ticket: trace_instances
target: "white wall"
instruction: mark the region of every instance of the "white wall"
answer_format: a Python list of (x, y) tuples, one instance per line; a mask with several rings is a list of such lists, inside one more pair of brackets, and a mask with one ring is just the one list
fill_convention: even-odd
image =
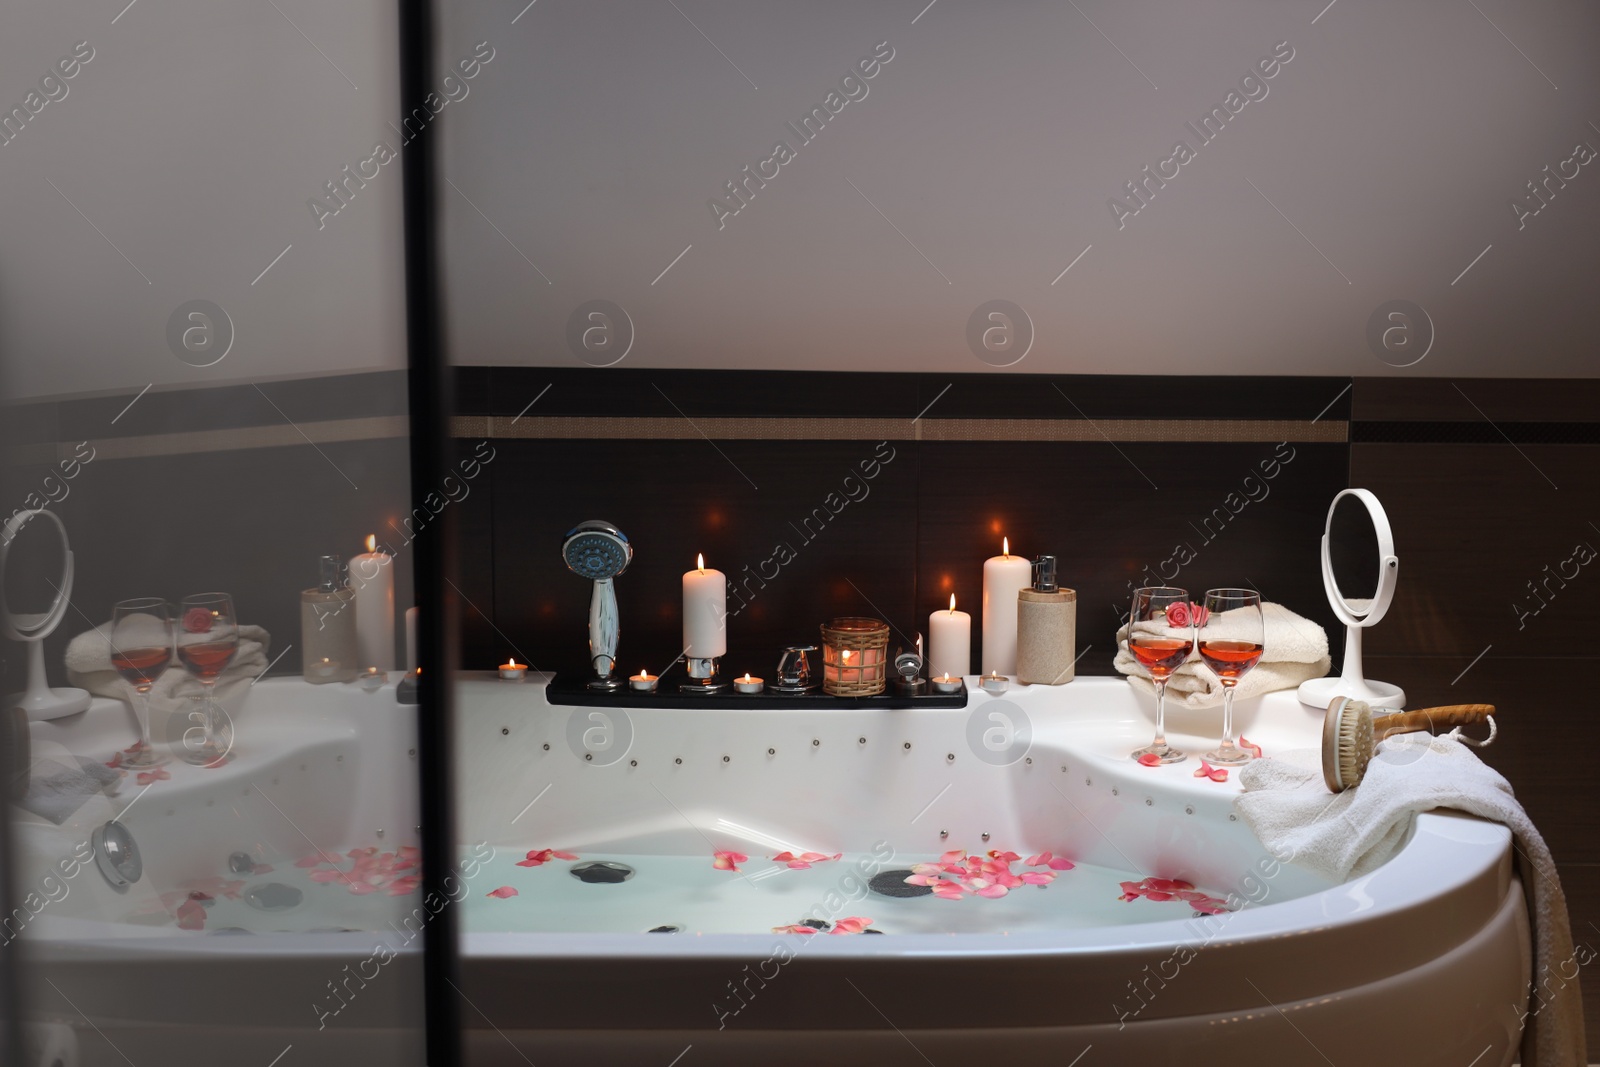
[[(444, 211), (453, 357), (474, 364), (575, 364), (563, 338), (569, 314), (587, 299), (606, 298), (626, 309), (638, 332), (628, 366), (986, 371), (965, 342), (966, 319), (981, 302), (1000, 297), (1024, 307), (1038, 340), (1017, 371), (1071, 372), (1506, 375), (1591, 375), (1600, 327), (1590, 309), (1600, 196), (1600, 165), (1589, 164), (1521, 231), (1508, 201), (1581, 140), (1599, 148), (1600, 9), (1579, 3), (1436, 0), (1380, 5), (1351, 0), (1164, 2), (1160, 0), (1051, 0), (762, 3), (739, 0), (573, 4), (550, 0), (465, 0), (444, 5), (440, 60), (452, 62), (486, 39), (497, 55), (446, 114)], [(1106, 202), (1173, 147), (1249, 70), (1284, 40), (1295, 56), (1253, 101), (1120, 231)], [(1380, 304), (1401, 297), (1423, 306), (1438, 340), (1420, 365), (1393, 371), (1367, 347), (1366, 322)], [(783, 126), (820, 102), (850, 66), (886, 39), (895, 57), (813, 142), (803, 145)], [(720, 230), (706, 201), (784, 138), (798, 158)]]
[[(320, 229), (306, 202), (341, 170), (370, 156), (375, 142), (399, 140), (386, 123), (398, 114), (394, 4), (369, 0), (325, 4), (302, 0), (139, 0), (124, 11), (125, 0), (31, 2), (9, 4), (0, 24), (0, 106), (24, 106), (26, 95), (78, 41), (87, 41), (94, 57), (0, 151), (0, 346), (11, 396), (135, 392), (146, 385), (211, 384), (404, 365), (399, 163), (390, 164)], [(234, 324), (235, 343), (220, 364), (200, 369), (178, 359), (166, 343), (167, 320), (175, 308), (195, 298), (221, 305)], [(289, 245), (289, 251), (258, 281), (251, 283)]]

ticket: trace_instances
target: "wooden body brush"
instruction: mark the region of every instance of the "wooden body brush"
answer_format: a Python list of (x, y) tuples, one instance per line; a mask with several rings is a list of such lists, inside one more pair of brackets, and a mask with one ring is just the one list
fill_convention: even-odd
[(1371, 759), (1377, 742), (1393, 734), (1433, 730), (1435, 726), (1452, 727), (1488, 722), (1494, 730), (1494, 706), (1483, 704), (1456, 705), (1385, 714), (1375, 717), (1368, 703), (1345, 697), (1337, 697), (1329, 704), (1324, 723), (1321, 754), (1324, 779), (1331, 792), (1337, 793), (1359, 784)]

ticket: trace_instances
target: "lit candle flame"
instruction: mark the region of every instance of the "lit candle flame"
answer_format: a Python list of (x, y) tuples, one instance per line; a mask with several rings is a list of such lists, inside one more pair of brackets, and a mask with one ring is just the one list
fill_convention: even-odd
[(1003, 556), (1009, 557), (1009, 543), (1008, 538), (1003, 538)]
[(517, 669), (520, 665), (515, 661), (514, 657), (512, 657), (508, 665), (510, 669)]
[(705, 569), (704, 566), (704, 561), (703, 554), (697, 554), (697, 568), (703, 575)]
[(375, 536), (374, 534), (369, 534), (365, 540), (365, 548), (368, 553), (374, 552), (376, 547)]
[(950, 604), (949, 611), (953, 614), (956, 609), (956, 599), (955, 594), (952, 593), (950, 600)]
[(849, 658), (851, 654), (851, 650), (843, 650), (841, 654), (841, 662), (847, 663)]
[(746, 683), (752, 682), (752, 677), (747, 671), (742, 680)]

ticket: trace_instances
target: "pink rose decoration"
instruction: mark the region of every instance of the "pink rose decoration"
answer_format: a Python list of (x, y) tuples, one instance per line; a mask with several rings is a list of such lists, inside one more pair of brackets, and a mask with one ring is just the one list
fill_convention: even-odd
[(1165, 610), (1168, 625), (1177, 628), (1184, 628), (1192, 625), (1198, 628), (1206, 625), (1209, 617), (1209, 610), (1202, 605), (1194, 602), (1175, 602), (1167, 606)]
[(713, 869), (742, 873), (742, 869), (737, 864), (748, 861), (749, 857), (745, 854), (730, 850), (714, 850)]
[(211, 628), (212, 620), (212, 613), (205, 608), (196, 606), (189, 609), (184, 613), (182, 620), (185, 631), (191, 633), (205, 633)]
[(485, 896), (503, 899), (520, 895), (515, 888), (508, 886), (502, 886), (487, 893)]
[(1193, 777), (1206, 777), (1215, 782), (1224, 782), (1228, 781), (1229, 771), (1225, 768), (1214, 767), (1202, 759), (1199, 768), (1193, 772)]

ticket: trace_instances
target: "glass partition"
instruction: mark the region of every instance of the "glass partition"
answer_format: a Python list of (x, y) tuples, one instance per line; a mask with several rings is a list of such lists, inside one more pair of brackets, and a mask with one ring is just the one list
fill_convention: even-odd
[(11, 1063), (33, 1064), (422, 1063), (422, 933), (432, 917), (419, 886), (416, 707), (405, 685), (413, 588), (400, 169), (391, 121), (399, 91), (395, 13), (390, 5), (123, 3), (34, 5), (5, 14), (0, 66), (13, 74), (0, 135), (4, 195), (0, 337), (4, 448), (0, 543), (10, 859), (0, 945), (21, 1013)]

